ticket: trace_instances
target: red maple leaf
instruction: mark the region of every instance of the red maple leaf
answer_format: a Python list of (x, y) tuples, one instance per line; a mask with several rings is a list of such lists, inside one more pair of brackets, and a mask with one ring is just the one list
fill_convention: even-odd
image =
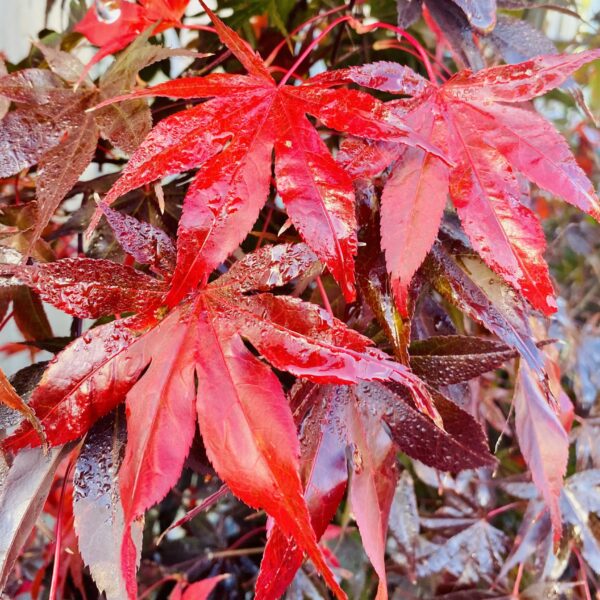
[(600, 51), (594, 50), (574, 55), (550, 55), (513, 65), (493, 67), (475, 73), (462, 71), (440, 86), (427, 81), (408, 68), (392, 63), (378, 63), (325, 73), (312, 79), (319, 86), (353, 82), (365, 87), (412, 96), (410, 100), (392, 101), (396, 113), (432, 144), (447, 152), (455, 165), (450, 166), (420, 149), (355, 142), (345, 146), (343, 161), (355, 175), (372, 175), (394, 160), (398, 160), (383, 192), (381, 210), (381, 238), (399, 309), (405, 313), (408, 285), (436, 239), (448, 193), (471, 243), (487, 264), (528, 300), (536, 308), (548, 315), (556, 310), (553, 288), (543, 254), (546, 242), (536, 215), (525, 205), (529, 193), (520, 174), (599, 220), (600, 204), (592, 184), (577, 164), (566, 142), (546, 120), (521, 104), (560, 85), (579, 67), (600, 57)]
[(308, 245), (327, 266), (349, 300), (354, 299), (354, 257), (357, 245), (352, 181), (332, 158), (324, 142), (305, 114), (313, 115), (329, 128), (367, 138), (393, 141), (437, 152), (430, 144), (406, 126), (382, 103), (366, 93), (344, 89), (333, 89), (310, 82), (299, 86), (284, 86), (294, 67), (278, 86), (262, 61), (237, 34), (206, 8), (220, 37), (247, 70), (249, 75), (215, 74), (176, 80), (137, 92), (129, 97), (164, 96), (179, 98), (214, 98), (204, 103), (169, 117), (159, 123), (131, 158), (121, 177), (105, 198), (108, 204), (129, 191), (151, 181), (196, 167), (202, 167), (188, 189), (178, 233), (178, 261), (167, 303), (173, 307), (236, 248), (250, 230), (267, 198), (271, 181), (271, 156), (274, 149), (276, 186), (292, 222)]
[[(322, 536), (342, 501), (350, 471), (349, 496), (365, 549), (380, 579), (377, 596), (379, 600), (387, 598), (384, 557), (389, 508), (397, 479), (396, 458), (398, 449), (418, 460), (439, 467), (448, 459), (463, 467), (474, 468), (493, 464), (481, 426), (472, 417), (450, 401), (436, 394), (436, 405), (444, 414), (446, 432), (420, 417), (401, 388), (390, 388), (381, 383), (366, 382), (355, 386), (318, 386), (302, 383), (292, 393), (291, 402), (298, 423), (302, 423), (301, 472), (312, 525), (318, 538)], [(271, 528), (256, 585), (256, 599), (281, 597), (303, 562), (303, 554), (293, 540), (287, 538), (281, 529), (276, 525)], [(444, 467), (454, 471), (454, 465), (445, 463)], [(445, 448), (439, 454), (431, 450), (435, 448)]]
[[(110, 0), (106, 2), (93, 2), (82, 20), (76, 25), (75, 30), (83, 35), (93, 44), (100, 49), (86, 67), (85, 75), (91, 66), (107, 56), (123, 49), (148, 27), (157, 24), (152, 33), (157, 34), (170, 28), (181, 24), (181, 19), (190, 0), (141, 0), (137, 3), (124, 0)], [(103, 19), (102, 11), (108, 12)]]
[[(140, 310), (144, 296), (149, 304), (138, 315), (96, 327), (70, 344), (47, 369), (30, 402), (51, 446), (63, 444), (84, 434), (96, 421), (126, 399), (128, 419), (128, 443), (119, 478), (126, 525), (122, 550), (123, 570), (130, 596), (135, 596), (135, 548), (129, 530), (133, 521), (166, 495), (178, 478), (195, 432), (196, 414), (208, 456), (222, 480), (247, 504), (263, 508), (312, 560), (339, 597), (344, 597), (318, 547), (302, 492), (298, 460), (299, 448), (296, 430), (287, 399), (275, 374), (246, 348), (244, 339), (275, 367), (316, 382), (351, 384), (364, 380), (395, 380), (410, 390), (415, 405), (441, 423), (425, 384), (408, 370), (371, 345), (371, 341), (346, 326), (315, 305), (287, 296), (274, 295), (268, 291), (316, 268), (316, 257), (305, 245), (264, 247), (235, 264), (229, 271), (164, 316), (164, 310), (154, 311), (162, 284), (149, 276), (104, 260), (66, 259), (46, 265), (16, 267), (17, 274), (50, 301), (75, 317), (124, 310), (127, 302)], [(132, 242), (130, 229), (124, 242), (150, 265), (158, 263), (156, 236), (140, 226), (137, 243)], [(2, 446), (12, 451), (42, 443), (34, 427), (27, 421)], [(170, 433), (177, 431), (176, 444)], [(196, 398), (195, 376), (199, 384)]]

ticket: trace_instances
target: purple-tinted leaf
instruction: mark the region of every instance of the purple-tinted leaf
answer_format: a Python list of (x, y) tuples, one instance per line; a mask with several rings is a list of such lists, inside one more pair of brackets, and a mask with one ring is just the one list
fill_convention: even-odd
[(25, 168), (34, 165), (44, 153), (57, 144), (60, 137), (60, 132), (55, 126), (50, 117), (29, 108), (20, 108), (7, 114), (0, 122), (0, 146), (2, 150), (0, 154), (0, 178), (5, 178), (18, 173)]
[(54, 103), (61, 105), (65, 103), (65, 100), (72, 99), (72, 91), (68, 89), (60, 78), (49, 70), (41, 69), (25, 69), (0, 78), (0, 95), (15, 102), (39, 106)]
[(413, 479), (406, 469), (401, 475), (397, 483), (393, 501), (389, 512), (388, 524), (390, 533), (399, 545), (399, 549), (406, 560), (410, 576), (415, 576), (417, 546), (420, 526), (418, 508)]
[(505, 62), (512, 64), (521, 62), (542, 54), (552, 54), (558, 52), (552, 41), (542, 32), (534, 27), (525, 20), (500, 15), (494, 28), (487, 38), (501, 55)]
[(65, 447), (52, 449), (47, 455), (39, 448), (22, 451), (16, 457), (5, 479), (0, 487), (0, 508), (2, 516), (0, 520), (0, 591), (4, 588), (8, 577), (19, 554), (34, 526), (47, 498), (56, 469), (69, 450)]
[(475, 583), (482, 580), (490, 582), (502, 563), (502, 557), (508, 543), (508, 537), (501, 531), (482, 519), (477, 521), (472, 525), (464, 529), (428, 554), (419, 565), (418, 574), (422, 577), (430, 576), (435, 573), (446, 572), (457, 578), (459, 584)]
[[(300, 409), (307, 407), (309, 412), (302, 424), (300, 432), (301, 447), (300, 472), (304, 486), (304, 497), (310, 513), (312, 526), (318, 540), (322, 536), (338, 508), (345, 492), (348, 474), (345, 453), (347, 441), (341, 426), (348, 397), (345, 386), (318, 386), (311, 383), (296, 387), (291, 400), (293, 405), (300, 404)], [(277, 525), (270, 531), (255, 589), (257, 600), (282, 596), (303, 563), (303, 552), (292, 539), (288, 539)]]
[(462, 9), (473, 28), (483, 33), (488, 32), (493, 29), (496, 22), (496, 0), (452, 0), (456, 5)]
[(449, 2), (430, 1), (426, 4), (431, 14), (442, 30), (453, 51), (458, 63), (477, 71), (484, 68), (485, 64), (478, 47), (474, 41), (472, 28), (465, 15), (458, 7)]
[(397, 16), (397, 23), (400, 28), (405, 29), (411, 26), (418, 20), (421, 15), (423, 0), (396, 0)]
[(101, 208), (123, 250), (129, 254), (140, 264), (149, 264), (158, 272), (164, 275), (170, 275), (174, 269), (176, 260), (176, 252), (172, 240), (165, 232), (149, 223), (139, 221), (133, 217), (112, 209), (105, 204), (101, 204)]
[(523, 517), (514, 545), (510, 553), (505, 560), (499, 574), (499, 578), (503, 578), (508, 574), (511, 569), (524, 562), (532, 555), (540, 551), (540, 546), (546, 542), (551, 534), (551, 523), (548, 512), (541, 502), (537, 501), (531, 501), (528, 505)]
[[(124, 524), (123, 511), (120, 498), (117, 475), (122, 459), (123, 448), (126, 439), (124, 415), (116, 411), (98, 422), (90, 431), (82, 448), (76, 464), (73, 480), (73, 502), (74, 524), (77, 533), (79, 550), (99, 590), (106, 595), (107, 600), (119, 600), (126, 597), (125, 584), (121, 572), (120, 563)], [(133, 527), (136, 546), (141, 550), (142, 527), (140, 522), (136, 522)]]

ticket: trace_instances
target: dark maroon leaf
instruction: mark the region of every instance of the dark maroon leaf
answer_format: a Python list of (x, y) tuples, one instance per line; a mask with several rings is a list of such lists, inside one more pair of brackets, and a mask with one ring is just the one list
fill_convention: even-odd
[(412, 342), (409, 348), (411, 369), (420, 377), (433, 385), (449, 385), (471, 379), (502, 366), (507, 361), (518, 356), (518, 352), (502, 343), (491, 339), (472, 336), (440, 336)]
[(386, 385), (375, 382), (364, 382), (357, 387), (357, 395), (360, 401), (377, 412), (386, 425), (393, 440), (401, 450), (411, 457), (440, 470), (455, 472), (466, 469), (495, 464), (495, 459), (489, 452), (487, 440), (481, 427), (474, 418), (437, 392), (431, 392), (444, 424), (444, 430), (437, 427), (426, 417), (417, 411), (404, 390), (397, 387), (391, 389)]

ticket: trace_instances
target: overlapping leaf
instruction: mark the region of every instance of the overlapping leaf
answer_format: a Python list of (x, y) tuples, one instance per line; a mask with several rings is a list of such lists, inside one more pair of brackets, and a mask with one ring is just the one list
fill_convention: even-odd
[(306, 117), (307, 112), (330, 128), (358, 136), (395, 141), (437, 151), (394, 116), (384, 105), (365, 93), (343, 89), (334, 90), (314, 84), (278, 87), (261, 60), (239, 37), (208, 10), (221, 39), (242, 63), (250, 75), (212, 74), (202, 78), (187, 78), (158, 85), (130, 96), (167, 96), (177, 98), (213, 98), (200, 105), (164, 119), (151, 133), (126, 166), (120, 179), (104, 199), (108, 204), (130, 190), (167, 175), (201, 167), (188, 190), (178, 234), (178, 262), (168, 303), (173, 306), (237, 247), (256, 220), (270, 190), (271, 154), (275, 151), (276, 185), (292, 222), (305, 240), (331, 272), (350, 301), (354, 296), (353, 256), (356, 252), (356, 223), (354, 213), (354, 195), (350, 179), (331, 157), (324, 142)]
[[(534, 112), (515, 103), (530, 100), (560, 85), (579, 67), (600, 57), (600, 52), (594, 50), (573, 55), (546, 55), (515, 65), (494, 67), (474, 73), (464, 70), (439, 87), (422, 80), (415, 86), (416, 74), (405, 67), (389, 63), (369, 65), (328, 73), (314, 79), (316, 83), (330, 84), (347, 82), (412, 96), (419, 101), (399, 109), (407, 123), (437, 147), (446, 148), (455, 164), (451, 167), (417, 148), (409, 150), (397, 163), (383, 193), (382, 202), (382, 242), (400, 310), (406, 310), (406, 290), (414, 273), (435, 240), (446, 198), (449, 194), (471, 243), (490, 267), (527, 298), (534, 307), (549, 315), (556, 310), (553, 288), (543, 256), (545, 242), (542, 230), (535, 216), (525, 203), (526, 197), (518, 173), (600, 220), (600, 205), (593, 186), (576, 162), (565, 141), (548, 122)], [(365, 151), (359, 146), (353, 153)]]
[(83, 35), (93, 44), (100, 49), (87, 66), (86, 71), (94, 64), (103, 58), (124, 48), (137, 38), (147, 28), (156, 24), (153, 33), (157, 34), (174, 26), (181, 25), (181, 19), (190, 0), (142, 0), (138, 3), (121, 0), (105, 2), (101, 0), (93, 3), (81, 21), (76, 25), (75, 30)]
[[(443, 416), (446, 432), (436, 427), (414, 409), (405, 391), (397, 387), (391, 389), (381, 384), (373, 382), (352, 386), (299, 387), (291, 401), (301, 418), (306, 410), (308, 414), (302, 421), (302, 454), (301, 471), (304, 481), (306, 502), (311, 513), (311, 522), (318, 538), (322, 535), (341, 501), (350, 471), (349, 496), (365, 549), (380, 579), (377, 597), (387, 598), (384, 555), (388, 516), (396, 481), (395, 454), (398, 449), (412, 457), (440, 469), (453, 471), (493, 464), (482, 429), (470, 416), (439, 394), (435, 395), (436, 407)], [(257, 598), (275, 598), (282, 594), (301, 564), (302, 554), (292, 539), (288, 541), (279, 528), (275, 527), (270, 532), (256, 587)]]
[(151, 126), (151, 114), (144, 102), (132, 100), (117, 106), (108, 106), (92, 114), (85, 111), (103, 99), (133, 88), (138, 72), (148, 64), (173, 56), (190, 54), (188, 50), (171, 49), (147, 45), (148, 34), (139, 37), (102, 77), (97, 88), (88, 82), (74, 89), (69, 83), (84, 66), (71, 55), (65, 52), (39, 45), (51, 70), (27, 69), (0, 78), (0, 96), (14, 102), (17, 107), (0, 122), (0, 142), (5, 141), (0, 159), (0, 177), (7, 177), (38, 163), (37, 191), (38, 211), (37, 223), (30, 235), (30, 251), (46, 227), (63, 199), (76, 183), (92, 159), (100, 136), (126, 151), (132, 151), (141, 143)]
[[(283, 532), (308, 554), (339, 597), (343, 596), (318, 547), (302, 495), (295, 427), (287, 401), (276, 376), (243, 345), (247, 339), (273, 366), (321, 383), (357, 383), (361, 380), (395, 380), (409, 389), (415, 405), (440, 422), (426, 387), (410, 371), (371, 346), (370, 340), (349, 329), (318, 307), (287, 296), (276, 296), (266, 291), (244, 295), (251, 291), (286, 284), (315, 258), (307, 247), (265, 247), (196, 294), (192, 300), (174, 309), (163, 319), (146, 313), (97, 327), (71, 343), (48, 368), (31, 398), (31, 406), (42, 423), (51, 446), (74, 439), (87, 431), (94, 422), (127, 398), (129, 440), (119, 480), (125, 523), (122, 559), (128, 595), (135, 595), (135, 548), (128, 529), (144, 511), (162, 498), (177, 480), (194, 434), (194, 371), (200, 381), (196, 408), (205, 445), (216, 470), (232, 491), (248, 504), (266, 509), (276, 520)], [(25, 422), (3, 445), (12, 451), (40, 443), (31, 425)], [(79, 281), (69, 284), (75, 291), (71, 308), (68, 304), (68, 285), (62, 288), (59, 299), (48, 293), (47, 299), (76, 313), (80, 308)], [(53, 269), (38, 269), (37, 287), (45, 276), (53, 280)], [(166, 432), (178, 430), (176, 445)], [(104, 289), (102, 280), (95, 285)]]

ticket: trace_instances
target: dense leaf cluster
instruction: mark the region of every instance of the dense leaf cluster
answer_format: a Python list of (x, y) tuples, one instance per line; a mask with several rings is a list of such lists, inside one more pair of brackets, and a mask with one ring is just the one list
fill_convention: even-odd
[[(34, 363), (9, 378), (0, 369), (0, 591), (16, 596), (197, 599), (213, 597), (377, 597), (486, 597), (591, 597), (600, 575), (600, 454), (597, 393), (598, 327), (597, 253), (600, 206), (592, 181), (598, 174), (597, 133), (584, 121), (575, 131), (576, 151), (532, 105), (534, 99), (560, 87), (590, 115), (574, 76), (586, 64), (593, 76), (600, 50), (561, 52), (520, 13), (549, 9), (574, 15), (571, 5), (527, 0), (402, 0), (333, 7), (316, 2), (226, 0), (193, 16), (186, 0), (99, 0), (87, 9), (73, 1), (71, 30), (41, 34), (26, 62), (0, 66), (0, 305), (3, 327), (13, 318), (25, 341), (3, 347), (5, 353), (29, 350)], [(73, 318), (70, 336), (55, 337), (44, 307), (50, 304)], [(188, 48), (166, 49), (161, 33), (175, 27)], [(86, 65), (75, 56), (86, 40), (99, 49)], [(557, 234), (545, 260), (546, 238), (537, 211)], [(559, 355), (555, 339), (570, 340), (579, 356)], [(180, 77), (170, 76), (170, 58), (189, 64)], [(571, 277), (587, 282), (570, 298)], [(556, 208), (555, 196), (580, 210)], [(36, 359), (39, 350), (54, 354), (50, 362)]]

